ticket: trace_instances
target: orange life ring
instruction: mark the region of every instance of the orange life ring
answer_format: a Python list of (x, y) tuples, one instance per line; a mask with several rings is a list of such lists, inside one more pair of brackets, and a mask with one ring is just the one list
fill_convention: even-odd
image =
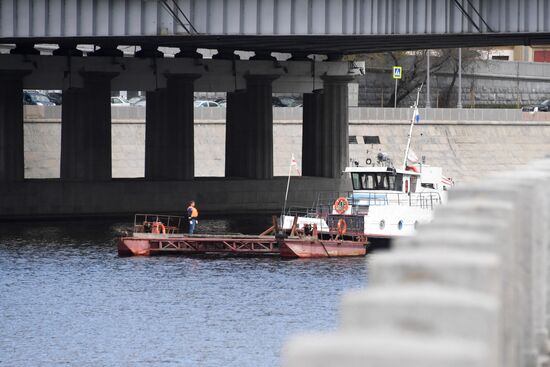
[(163, 233), (161, 234), (166, 234), (166, 228), (162, 222), (153, 222), (152, 226), (151, 233), (158, 234)]
[(349, 204), (348, 200), (344, 197), (340, 197), (335, 201), (334, 205), (334, 209), (338, 214), (342, 214), (346, 212), (349, 208)]
[(407, 167), (406, 165), (406, 170), (409, 171), (417, 172), (418, 174), (419, 170), (418, 167), (410, 165), (408, 165)]
[(340, 219), (337, 224), (337, 230), (339, 235), (342, 235), (346, 233), (347, 229), (347, 225), (344, 219)]

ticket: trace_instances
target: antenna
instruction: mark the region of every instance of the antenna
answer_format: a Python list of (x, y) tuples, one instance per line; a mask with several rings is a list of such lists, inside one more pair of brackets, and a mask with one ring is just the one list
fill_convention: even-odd
[(411, 141), (412, 137), (412, 133), (413, 127), (416, 122), (417, 116), (419, 116), (418, 110), (418, 106), (420, 94), (421, 91), (423, 86), (423, 83), (422, 83), (417, 92), (416, 100), (413, 106), (412, 105), (413, 111), (413, 115), (411, 119), (411, 123), (408, 138), (403, 164), (403, 169), (406, 169), (407, 164), (407, 160), (410, 148)]

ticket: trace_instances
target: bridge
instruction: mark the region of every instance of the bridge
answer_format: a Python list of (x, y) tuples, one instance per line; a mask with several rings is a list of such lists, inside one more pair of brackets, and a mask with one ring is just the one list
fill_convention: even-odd
[[(194, 116), (193, 97), (196, 91), (226, 92), (225, 181), (211, 185), (218, 194), (229, 192), (232, 178), (242, 180), (237, 186), (250, 189), (258, 206), (274, 200), (268, 190), (258, 190), (258, 181), (268, 186), (273, 179), (273, 115), (271, 99), (274, 92), (303, 93), (303, 128), (302, 155), (303, 175), (314, 178), (302, 187), (304, 192), (320, 186), (337, 188), (341, 183), (341, 174), (348, 162), (348, 84), (361, 75), (361, 65), (341, 60), (343, 55), (361, 52), (442, 47), (546, 43), (550, 32), (548, 1), (412, 0), (116, 0), (0, 0), (0, 44), (8, 45), (10, 54), (0, 53), (0, 177), (2, 210), (8, 216), (28, 200), (30, 214), (93, 212), (116, 199), (126, 198), (125, 185), (112, 179), (112, 155), (110, 90), (138, 90), (147, 92), (145, 158), (145, 177), (137, 186), (162, 196), (150, 210), (162, 210), (175, 198), (173, 183), (193, 182), (195, 178)], [(53, 180), (25, 180), (22, 89), (54, 89), (63, 91), (60, 178)], [(41, 210), (32, 209), (45, 190), (70, 193), (43, 205)], [(204, 59), (198, 48), (218, 50), (212, 59)], [(36, 44), (53, 45), (51, 55), (41, 54)], [(242, 61), (235, 50), (254, 51), (254, 56)], [(274, 59), (272, 52), (290, 53), (286, 61)], [(326, 55), (324, 62), (307, 57), (312, 54)], [(211, 187), (194, 183), (193, 193)], [(107, 193), (91, 201), (89, 195), (95, 191)], [(168, 57), (160, 49), (172, 48), (174, 57)], [(130, 55), (121, 51), (121, 47), (131, 50)]]

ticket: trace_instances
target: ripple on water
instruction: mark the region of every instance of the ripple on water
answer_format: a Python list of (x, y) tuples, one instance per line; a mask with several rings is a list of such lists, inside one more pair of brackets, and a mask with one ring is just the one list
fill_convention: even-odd
[[(366, 281), (365, 258), (282, 261), (277, 258), (200, 258), (190, 257), (118, 258), (113, 240), (117, 232), (130, 227), (129, 223), (110, 223), (102, 221), (80, 221), (69, 223), (13, 223), (0, 228), (0, 365), (13, 366), (121, 366), (278, 366), (281, 347), (288, 336), (301, 332), (327, 331), (335, 328), (340, 296), (345, 289), (364, 287)], [(270, 219), (238, 217), (228, 220), (201, 220), (201, 231), (258, 233)]]

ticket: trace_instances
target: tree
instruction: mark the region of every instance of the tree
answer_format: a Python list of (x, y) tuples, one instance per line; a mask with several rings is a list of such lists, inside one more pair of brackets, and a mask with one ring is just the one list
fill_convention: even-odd
[[(385, 100), (384, 105), (387, 107), (393, 107), (395, 98), (397, 98), (397, 105), (411, 98), (411, 94), (415, 96), (417, 90), (421, 85), (426, 83), (427, 69), (427, 50), (421, 50), (417, 51), (405, 51), (387, 52), (376, 54), (370, 54), (365, 57), (366, 64), (384, 68), (390, 71), (392, 66), (397, 65), (403, 65), (403, 75), (398, 85), (397, 95), (392, 91), (391, 95)], [(436, 75), (448, 77), (448, 82), (444, 83), (444, 86), (439, 85), (439, 107), (455, 107), (452, 100), (453, 92), (458, 76), (458, 48), (448, 49), (430, 50), (430, 72), (431, 78)], [(482, 50), (476, 49), (462, 49), (462, 67), (463, 71), (471, 66), (474, 61), (481, 60), (481, 54)]]

